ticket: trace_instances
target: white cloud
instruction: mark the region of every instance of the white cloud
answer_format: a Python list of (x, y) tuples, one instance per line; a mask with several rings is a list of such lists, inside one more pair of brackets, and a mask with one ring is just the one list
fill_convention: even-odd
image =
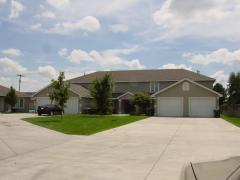
[(183, 64), (178, 64), (180, 65), (174, 64), (168, 63), (170, 64), (165, 64), (160, 67), (160, 69), (181, 69), (192, 70), (192, 67), (188, 67), (187, 65)]
[(90, 52), (87, 52), (83, 50), (79, 49), (74, 49), (70, 54), (68, 57), (69, 61), (75, 63), (79, 63), (85, 61), (95, 63), (105, 68), (111, 67), (114, 66), (125, 66), (129, 68), (130, 69), (141, 69), (145, 68), (145, 66), (141, 64), (139, 60), (137, 59), (128, 60), (122, 57), (123, 55), (127, 55), (137, 50), (136, 46), (134, 46), (134, 47), (122, 49), (109, 49), (102, 51), (91, 50)]
[(0, 4), (5, 4), (6, 2), (6, 0), (0, 0)]
[(117, 33), (123, 33), (128, 31), (129, 29), (127, 25), (121, 24), (113, 24), (115, 25), (111, 25), (109, 28), (110, 31)]
[(36, 79), (33, 79), (25, 76), (22, 78), (22, 82), (25, 83), (38, 83), (40, 82)]
[(140, 63), (139, 59), (135, 59), (128, 61), (124, 60), (122, 63), (127, 66), (130, 70), (139, 69), (145, 69), (145, 66)]
[(10, 73), (23, 73), (27, 71), (27, 68), (24, 67), (17, 62), (9, 58), (5, 57), (1, 58), (0, 59), (0, 69), (1, 73), (5, 73), (4, 74), (8, 73), (12, 74)]
[(87, 52), (84, 51), (80, 49), (76, 49), (72, 50), (72, 51), (68, 57), (69, 61), (75, 63), (80, 63), (82, 61), (92, 61), (92, 59)]
[(229, 75), (225, 74), (223, 70), (220, 70), (211, 75), (209, 76), (211, 77), (215, 79), (216, 79), (216, 83), (220, 83), (221, 84), (226, 88), (228, 83)]
[(19, 17), (20, 13), (24, 10), (24, 6), (19, 2), (14, 0), (11, 0), (11, 2), (10, 6), (11, 6), (9, 18), (15, 18)]
[(115, 0), (111, 1), (107, 0), (100, 0), (102, 1), (96, 0), (80, 0), (82, 1), (74, 0), (47, 0), (48, 4), (49, 4), (57, 9), (54, 9), (59, 12), (59, 16), (63, 19), (73, 20), (78, 19), (84, 16), (88, 15), (97, 16), (97, 17), (102, 16), (100, 17), (105, 16), (109, 17), (114, 15), (119, 14), (123, 15), (122, 12), (128, 9), (142, 0)]
[(99, 30), (101, 26), (99, 20), (95, 17), (91, 16), (87, 16), (85, 17), (80, 19), (80, 20), (73, 22), (64, 22), (55, 24), (54, 27), (48, 30), (49, 33), (65, 34), (69, 34), (68, 33), (81, 30), (84, 31), (94, 32)]
[(1, 53), (7, 56), (16, 57), (22, 56), (24, 54), (20, 51), (22, 50), (11, 48), (7, 49), (5, 49), (0, 51)]
[(12, 85), (11, 80), (9, 77), (2, 77), (1, 75), (0, 80), (0, 85), (2, 85), (6, 87), (10, 87)]
[(67, 48), (63, 48), (59, 50), (58, 53), (59, 56), (64, 57), (68, 55), (68, 49)]
[(137, 51), (138, 50), (138, 46), (135, 45), (135, 46), (127, 48), (113, 49), (108, 49), (103, 52), (106, 54), (112, 55), (111, 54), (117, 55), (124, 54), (122, 55), (127, 55)]
[(42, 26), (42, 24), (40, 23), (38, 23), (31, 26), (32, 31), (33, 30), (40, 30)]
[(208, 53), (200, 54), (202, 53), (186, 53), (183, 55), (184, 57), (189, 59), (192, 63), (197, 64), (207, 65), (211, 63), (220, 63), (228, 65), (240, 65), (240, 49), (233, 51), (232, 52), (225, 48), (222, 48), (215, 51)]
[(79, 72), (71, 72), (65, 71), (65, 77), (67, 80), (70, 79), (78, 77), (83, 75), (83, 73)]
[(58, 75), (58, 71), (53, 67), (49, 65), (45, 66), (39, 66), (38, 69), (38, 73), (43, 77), (49, 79), (53, 79), (57, 77)]
[[(36, 91), (42, 88), (48, 84), (49, 84), (49, 81), (44, 81), (44, 79), (38, 77), (31, 74), (31, 78), (27, 77), (28, 75), (27, 73), (22, 79), (21, 87), (21, 91), (24, 92), (31, 92)], [(18, 78), (15, 73), (13, 75), (9, 77), (1, 76), (0, 79), (0, 84), (6, 87), (8, 87), (13, 86), (17, 91), (18, 89)], [(35, 77), (32, 77), (33, 76)]]
[(240, 20), (239, 22), (240, 14), (240, 2), (236, 0), (226, 2), (226, 0), (203, 0), (199, 1), (191, 0), (166, 0), (163, 4), (160, 9), (153, 14), (153, 19), (157, 25), (161, 27), (162, 38), (174, 38), (189, 35), (194, 35), (206, 37), (220, 37), (233, 39), (240, 38), (240, 35), (238, 31), (240, 27)]
[(64, 8), (69, 5), (69, 0), (46, 0), (48, 4), (55, 8), (61, 9)]
[(41, 17), (51, 19), (55, 19), (56, 17), (55, 13), (54, 13), (51, 11), (46, 11), (44, 12), (40, 15), (38, 16)]

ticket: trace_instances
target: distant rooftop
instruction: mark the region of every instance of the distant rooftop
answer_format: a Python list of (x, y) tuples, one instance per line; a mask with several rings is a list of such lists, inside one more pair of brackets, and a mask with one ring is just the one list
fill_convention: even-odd
[[(0, 85), (0, 96), (7, 96), (5, 95), (9, 92), (10, 88)], [(16, 91), (17, 96), (22, 97), (30, 97), (35, 93), (33, 92), (20, 92)]]
[(186, 78), (190, 79), (194, 81), (216, 81), (213, 78), (203, 75), (199, 73), (183, 69), (150, 69), (148, 70), (132, 70), (112, 71), (100, 71), (85, 75), (69, 80), (70, 82), (75, 83), (90, 83), (97, 78), (98, 78), (102, 77), (105, 73), (109, 73), (112, 75), (113, 81), (118, 82), (136, 82), (157, 81), (178, 81), (184, 78)]

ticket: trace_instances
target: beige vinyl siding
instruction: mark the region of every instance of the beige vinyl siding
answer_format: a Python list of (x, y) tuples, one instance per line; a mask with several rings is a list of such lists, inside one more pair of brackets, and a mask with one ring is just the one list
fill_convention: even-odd
[(119, 93), (126, 92), (130, 91), (128, 92), (149, 92), (149, 82), (133, 82), (127, 83), (129, 82), (124, 82), (122, 83), (116, 83), (115, 85), (114, 92)]
[[(114, 89), (114, 93), (121, 93), (130, 92), (134, 93), (139, 92), (150, 92), (150, 82), (116, 82), (115, 85)], [(159, 81), (159, 90), (160, 90), (167, 87), (168, 86), (174, 83), (176, 83), (176, 81)], [(90, 88), (91, 84), (87, 83), (80, 83), (80, 85), (88, 89)]]
[[(150, 92), (150, 81), (148, 82), (116, 82), (115, 85), (114, 89), (114, 93), (121, 93), (130, 92), (134, 93), (139, 92)], [(159, 90), (161, 90), (171, 85), (172, 84), (176, 83), (178, 81), (155, 81), (159, 83)], [(211, 81), (200, 81), (198, 83), (208, 88), (212, 89), (213, 85), (213, 82)], [(92, 84), (86, 83), (81, 83), (79, 84), (87, 89), (89, 89), (91, 85)]]
[(210, 89), (213, 89), (213, 83), (215, 82), (211, 81), (195, 81), (198, 83)]

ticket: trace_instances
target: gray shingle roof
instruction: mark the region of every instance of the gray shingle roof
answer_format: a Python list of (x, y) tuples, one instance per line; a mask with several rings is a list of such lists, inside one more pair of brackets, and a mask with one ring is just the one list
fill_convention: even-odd
[[(34, 92), (20, 92), (16, 91), (16, 95), (20, 97), (32, 97), (33, 93)], [(1, 84), (0, 86), (0, 96), (7, 96), (5, 95), (9, 92), (10, 88), (2, 86)]]
[(81, 97), (90, 97), (90, 93), (89, 90), (88, 90), (80, 85), (76, 84), (70, 84), (70, 88), (69, 89), (73, 92), (80, 96)]
[(156, 69), (154, 70), (137, 70), (117, 71), (100, 71), (89, 74), (82, 76), (69, 80), (70, 82), (75, 83), (91, 83), (94, 79), (102, 77), (105, 73), (111, 73), (114, 82), (136, 82), (157, 81), (178, 81), (182, 79), (186, 78), (190, 79), (194, 81), (215, 81), (215, 79), (209, 77), (195, 72), (183, 69)]
[(9, 88), (5, 87), (1, 85), (0, 86), (0, 96), (7, 96), (5, 95), (9, 92)]
[(17, 92), (19, 97), (32, 97), (35, 92), (19, 92), (21, 93)]

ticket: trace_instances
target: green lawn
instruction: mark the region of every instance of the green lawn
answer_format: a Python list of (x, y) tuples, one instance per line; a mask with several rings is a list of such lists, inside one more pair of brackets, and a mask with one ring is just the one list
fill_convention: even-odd
[(39, 126), (47, 128), (68, 134), (77, 135), (89, 135), (102, 131), (110, 129), (130, 123), (143, 119), (147, 118), (147, 116), (110, 116), (90, 115), (64, 115), (62, 121), (60, 116), (49, 116), (43, 117), (27, 118), (23, 119), (23, 120)]
[(221, 118), (239, 127), (240, 127), (240, 118), (238, 117), (234, 117), (223, 115), (221, 115)]

